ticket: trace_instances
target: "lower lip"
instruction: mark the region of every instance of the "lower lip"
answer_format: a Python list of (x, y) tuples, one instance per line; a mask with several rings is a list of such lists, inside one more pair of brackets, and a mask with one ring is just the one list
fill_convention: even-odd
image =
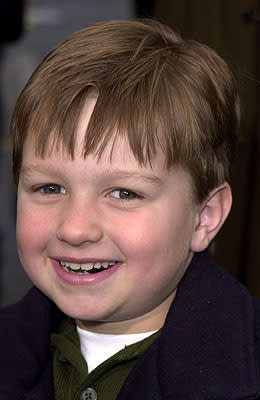
[(101, 282), (107, 279), (113, 275), (114, 275), (123, 264), (122, 262), (118, 262), (112, 267), (104, 271), (99, 272), (94, 274), (86, 274), (82, 275), (68, 272), (62, 268), (57, 260), (51, 259), (54, 270), (59, 278), (64, 282), (67, 284), (74, 286), (86, 286), (96, 284)]

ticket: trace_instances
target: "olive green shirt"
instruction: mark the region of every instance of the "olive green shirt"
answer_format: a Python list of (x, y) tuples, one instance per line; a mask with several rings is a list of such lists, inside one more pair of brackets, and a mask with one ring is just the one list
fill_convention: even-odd
[(76, 328), (75, 323), (72, 319), (66, 318), (60, 326), (59, 333), (51, 335), (51, 343), (53, 358), (54, 384), (55, 400), (85, 400), (89, 399), (96, 400), (115, 400), (126, 378), (130, 372), (138, 358), (146, 350), (159, 334), (159, 331), (141, 341), (128, 346), (111, 357), (89, 373), (87, 364), (81, 353), (80, 347), (80, 343)]

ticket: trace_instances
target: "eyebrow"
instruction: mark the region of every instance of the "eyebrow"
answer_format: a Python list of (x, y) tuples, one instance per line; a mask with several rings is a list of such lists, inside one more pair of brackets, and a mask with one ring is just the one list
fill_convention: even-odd
[(23, 165), (20, 172), (20, 175), (30, 176), (31, 175), (43, 173), (52, 174), (54, 173), (57, 174), (61, 173), (61, 171), (59, 168), (55, 168), (47, 166), (48, 165), (42, 166), (40, 166), (32, 164), (27, 164), (29, 165)]
[(139, 172), (133, 171), (124, 170), (118, 169), (116, 169), (112, 171), (107, 172), (109, 173), (102, 174), (105, 178), (108, 176), (112, 178), (125, 179), (142, 179), (153, 184), (159, 184), (162, 180), (157, 176), (153, 174), (137, 173)]
[[(116, 179), (141, 179), (155, 185), (161, 184), (161, 178), (151, 173), (150, 174), (140, 173), (135, 171), (118, 169), (114, 169), (112, 170), (108, 169), (105, 173), (99, 173), (95, 176), (98, 178), (105, 179), (109, 178)], [(20, 175), (27, 176), (29, 177), (36, 174), (48, 174), (52, 175), (54, 174), (57, 176), (62, 174), (62, 170), (57, 167), (51, 167), (47, 165), (41, 166), (30, 164), (22, 166), (21, 170)]]

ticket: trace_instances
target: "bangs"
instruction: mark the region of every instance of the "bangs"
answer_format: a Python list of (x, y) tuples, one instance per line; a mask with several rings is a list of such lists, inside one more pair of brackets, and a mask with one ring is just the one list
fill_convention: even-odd
[[(162, 62), (159, 57), (156, 67), (148, 72), (145, 64), (139, 65), (143, 71), (135, 71), (138, 78), (132, 77), (128, 70), (125, 70), (125, 80), (122, 72), (115, 73), (115, 79), (110, 79), (109, 85), (98, 88), (90, 85), (72, 96), (68, 96), (68, 102), (64, 105), (64, 95), (61, 103), (53, 93), (49, 93), (47, 101), (43, 104), (39, 104), (34, 113), (30, 115), (30, 125), (26, 130), (33, 133), (36, 155), (43, 158), (48, 155), (48, 151), (52, 149), (64, 151), (69, 157), (74, 158), (76, 140), (78, 124), (86, 102), (91, 98), (96, 97), (96, 103), (86, 130), (84, 145), (82, 151), (84, 158), (93, 153), (100, 159), (109, 142), (113, 141), (112, 151), (117, 138), (122, 137), (127, 141), (134, 156), (140, 165), (152, 164), (152, 161), (159, 149), (165, 154), (165, 166), (169, 167), (179, 156), (179, 151), (173, 152), (172, 140), (178, 135), (173, 134), (180, 129), (171, 122), (169, 124), (169, 115), (165, 115), (165, 110), (169, 109), (167, 102), (172, 99), (167, 97), (167, 92), (166, 88), (168, 84), (164, 78), (163, 72), (166, 67), (166, 61)], [(180, 118), (174, 118), (176, 123)]]

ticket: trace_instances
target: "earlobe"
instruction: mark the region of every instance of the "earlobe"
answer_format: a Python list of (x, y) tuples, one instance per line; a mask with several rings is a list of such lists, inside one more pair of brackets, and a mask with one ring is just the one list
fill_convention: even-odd
[(198, 252), (202, 251), (207, 248), (222, 226), (226, 219), (230, 211), (232, 203), (232, 197), (231, 190), (229, 184), (225, 182), (224, 184), (214, 189), (209, 195), (199, 208), (196, 218), (193, 235), (191, 243), (191, 250), (194, 252)]

